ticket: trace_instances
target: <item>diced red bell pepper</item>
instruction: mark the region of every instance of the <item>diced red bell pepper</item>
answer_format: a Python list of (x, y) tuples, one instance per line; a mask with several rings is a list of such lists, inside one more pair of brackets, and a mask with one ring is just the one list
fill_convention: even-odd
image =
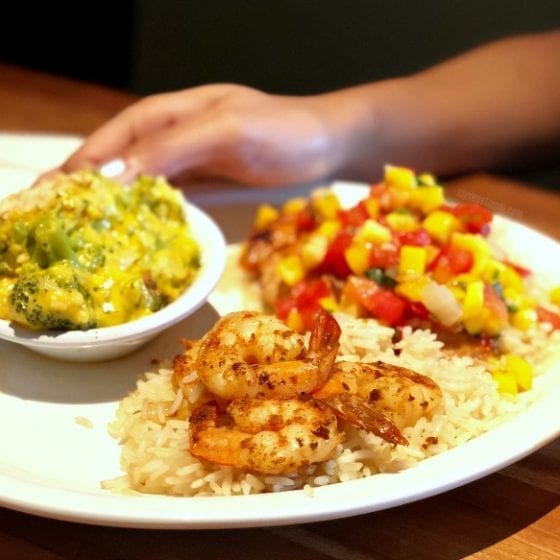
[(560, 329), (560, 314), (551, 311), (543, 307), (538, 306), (536, 310), (539, 322), (546, 322), (551, 324), (554, 329)]
[(460, 203), (456, 205), (443, 207), (441, 209), (452, 213), (463, 225), (468, 233), (477, 233), (483, 235), (487, 235), (489, 232), (489, 226), (493, 218), (493, 213), (485, 207), (475, 203)]
[(353, 235), (350, 231), (341, 230), (335, 237), (328, 246), (326, 254), (322, 262), (319, 266), (319, 270), (325, 273), (332, 274), (340, 278), (346, 278), (351, 272), (346, 260), (344, 253), (351, 243)]
[(315, 218), (309, 206), (306, 206), (300, 211), (296, 214), (296, 219), (297, 227), (298, 231), (310, 231), (315, 228), (316, 224)]
[(396, 266), (399, 261), (399, 249), (393, 244), (381, 245), (383, 246), (373, 245), (371, 248), (370, 253), (369, 264), (370, 268), (380, 268), (385, 269)]
[(431, 263), (429, 264), (428, 269), (432, 273), (432, 277), (439, 283), (446, 283), (452, 279), (456, 275), (469, 272), (474, 264), (474, 258), (472, 253), (465, 249), (449, 246), (445, 246), (439, 252)]
[(347, 227), (356, 228), (360, 227), (370, 216), (363, 201), (360, 201), (358, 204), (351, 208), (346, 210), (339, 210), (337, 214), (338, 218), (341, 223), (343, 228)]
[(373, 281), (367, 278), (354, 276), (349, 276), (343, 290), (344, 296), (351, 300), (356, 302), (364, 308), (374, 317), (392, 326), (402, 324), (408, 302), (389, 290), (381, 288)]
[(385, 289), (380, 289), (371, 296), (364, 306), (371, 312), (373, 316), (392, 326), (402, 324), (407, 306), (407, 302), (393, 292)]
[(432, 242), (431, 238), (427, 231), (423, 228), (420, 228), (414, 231), (398, 233), (395, 234), (401, 245), (426, 246), (430, 245)]
[(291, 294), (295, 299), (295, 305), (300, 310), (313, 304), (317, 303), (320, 299), (332, 295), (328, 283), (321, 279), (311, 279), (299, 282), (291, 289)]

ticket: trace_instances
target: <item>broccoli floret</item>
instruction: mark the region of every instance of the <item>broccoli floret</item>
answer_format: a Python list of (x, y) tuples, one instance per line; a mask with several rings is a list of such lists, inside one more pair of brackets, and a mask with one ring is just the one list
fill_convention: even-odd
[(52, 264), (62, 260), (67, 260), (77, 266), (78, 262), (77, 256), (72, 249), (69, 238), (53, 214), (48, 214), (37, 223), (28, 238), (28, 250), (34, 261), (42, 268), (46, 268)]
[(12, 311), (10, 319), (17, 323), (21, 324), (33, 329), (66, 330), (85, 330), (96, 326), (95, 312), (92, 304), (91, 297), (80, 282), (78, 277), (67, 262), (63, 261), (44, 270), (35, 265), (29, 265), (25, 267), (10, 293), (10, 304)]

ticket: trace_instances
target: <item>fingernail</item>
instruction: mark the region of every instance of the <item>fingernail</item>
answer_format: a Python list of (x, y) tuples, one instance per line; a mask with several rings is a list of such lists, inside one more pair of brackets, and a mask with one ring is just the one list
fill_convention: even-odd
[(125, 162), (121, 159), (114, 159), (107, 162), (100, 167), (99, 170), (102, 175), (108, 178), (115, 178), (120, 176), (124, 174), (127, 169)]

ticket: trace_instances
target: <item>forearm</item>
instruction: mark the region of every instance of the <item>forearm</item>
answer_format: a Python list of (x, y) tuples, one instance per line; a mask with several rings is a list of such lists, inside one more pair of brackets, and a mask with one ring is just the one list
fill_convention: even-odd
[(560, 32), (496, 41), (412, 76), (350, 88), (315, 98), (323, 107), (334, 138), (334, 175), (368, 180), (386, 162), (408, 165), (419, 170), (429, 170), (442, 175), (477, 169), (487, 169), (530, 159), (537, 153), (558, 148), (560, 141)]

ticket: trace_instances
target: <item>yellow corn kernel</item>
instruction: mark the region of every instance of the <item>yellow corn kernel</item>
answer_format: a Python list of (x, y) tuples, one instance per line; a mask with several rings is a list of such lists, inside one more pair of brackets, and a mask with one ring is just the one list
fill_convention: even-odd
[(554, 304), (560, 306), (560, 285), (551, 290), (549, 296), (550, 301)]
[(303, 321), (301, 315), (298, 310), (294, 308), (295, 309), (291, 309), (285, 321), (286, 326), (295, 332), (302, 333), (305, 329)]
[(261, 204), (257, 210), (253, 226), (258, 230), (264, 229), (276, 220), (279, 216), (279, 211), (271, 205), (265, 204)]
[(325, 235), (313, 234), (308, 239), (301, 247), (300, 252), (300, 257), (304, 268), (308, 270), (317, 266), (323, 261), (328, 249), (329, 240)]
[(533, 368), (526, 360), (515, 354), (507, 354), (505, 357), (505, 370), (513, 375), (517, 383), (519, 389), (525, 391), (531, 389), (533, 378)]
[(337, 220), (324, 220), (319, 226), (316, 230), (316, 233), (326, 237), (327, 239), (332, 240), (340, 230), (341, 226), (340, 222)]
[(425, 214), (428, 214), (443, 205), (445, 201), (443, 189), (441, 186), (434, 185), (432, 186), (426, 186), (415, 189), (414, 191), (410, 193), (409, 204), (411, 207), (419, 210)]
[(352, 272), (357, 275), (362, 275), (369, 267), (370, 251), (368, 247), (365, 243), (355, 242), (350, 245), (344, 252), (344, 256), (347, 263)]
[(387, 214), (385, 218), (388, 224), (392, 230), (400, 232), (406, 232), (415, 231), (419, 226), (417, 218), (413, 214), (397, 212), (392, 212)]
[(307, 203), (307, 199), (303, 197), (295, 197), (289, 199), (283, 204), (282, 209), (283, 213), (288, 214), (296, 214), (301, 211), (306, 207)]
[(407, 245), (401, 247), (400, 253), (399, 268), (398, 274), (399, 280), (405, 281), (416, 278), (423, 275), (426, 269), (427, 257), (427, 250), (423, 247)]
[(285, 284), (289, 286), (293, 286), (305, 277), (305, 273), (304, 268), (300, 259), (297, 255), (291, 255), (280, 260), (277, 265), (277, 272)]
[(425, 288), (430, 280), (427, 276), (421, 276), (421, 277), (403, 282), (396, 285), (394, 289), (397, 294), (402, 296), (409, 300), (409, 301), (418, 302), (422, 301), (422, 296)]
[(364, 206), (369, 217), (373, 219), (377, 219), (379, 215), (379, 210), (380, 206), (379, 199), (371, 197), (367, 198), (363, 201)]
[(415, 174), (412, 170), (408, 168), (389, 165), (385, 165), (384, 170), (384, 181), (389, 186), (401, 189), (411, 189), (416, 188), (417, 182)]
[(516, 395), (518, 392), (518, 388), (517, 383), (515, 377), (511, 373), (503, 371), (496, 371), (492, 373), (492, 376), (497, 385), (497, 389), (499, 393), (504, 394)]
[(484, 285), (482, 281), (478, 280), (468, 284), (465, 291), (465, 295), (462, 303), (463, 307), (463, 320), (477, 317), (479, 318), (484, 306)]
[(332, 219), (336, 217), (338, 212), (340, 209), (340, 203), (336, 194), (331, 191), (325, 191), (315, 198), (312, 198), (312, 204), (314, 209), (318, 215), (325, 219)]
[(460, 223), (458, 219), (450, 213), (444, 211), (436, 210), (428, 215), (424, 220), (422, 224), (431, 237), (443, 244), (447, 242), (453, 233), (459, 229)]
[(338, 306), (336, 301), (333, 297), (329, 296), (321, 298), (318, 301), (320, 306), (325, 310), (331, 312), (335, 312), (338, 308)]
[(391, 231), (386, 227), (379, 223), (371, 219), (366, 219), (358, 231), (355, 236), (355, 241), (370, 242), (374, 244), (379, 245), (390, 241), (392, 237)]

